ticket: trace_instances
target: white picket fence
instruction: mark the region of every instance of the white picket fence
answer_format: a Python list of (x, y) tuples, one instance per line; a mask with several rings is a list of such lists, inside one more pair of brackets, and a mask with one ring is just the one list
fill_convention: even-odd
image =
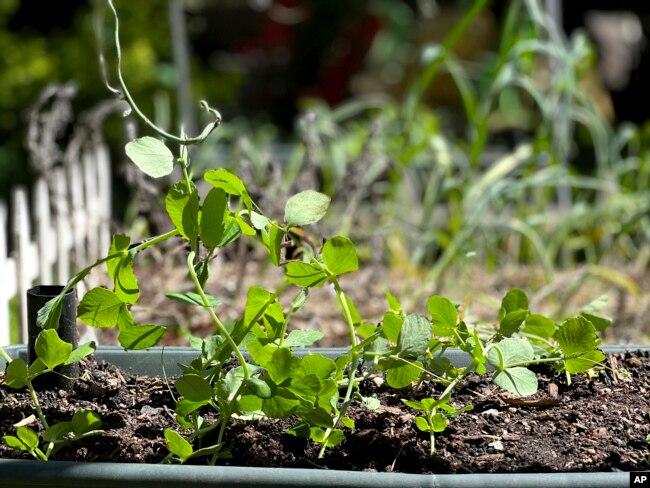
[[(11, 220), (7, 204), (0, 200), (0, 345), (10, 344), (10, 301), (17, 297), (20, 322), (20, 337), (18, 342), (27, 342), (27, 318), (26, 291), (33, 285), (65, 284), (72, 274), (93, 262), (106, 252), (110, 243), (111, 195), (111, 175), (108, 149), (101, 143), (81, 152), (80, 159), (63, 167), (57, 167), (45, 177), (38, 179), (30, 190), (24, 187), (14, 187), (11, 196)], [(8, 242), (12, 251), (8, 253)]]

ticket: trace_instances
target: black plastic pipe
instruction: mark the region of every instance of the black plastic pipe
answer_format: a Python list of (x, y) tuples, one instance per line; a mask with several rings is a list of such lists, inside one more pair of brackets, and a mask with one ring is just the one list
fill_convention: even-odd
[[(40, 285), (27, 290), (28, 332), (28, 352), (27, 361), (30, 365), (37, 357), (35, 350), (36, 339), (42, 330), (37, 324), (37, 315), (39, 311), (47, 302), (61, 293), (64, 287), (56, 285)], [(61, 317), (58, 324), (57, 331), (60, 338), (64, 341), (72, 344), (74, 350), (78, 344), (78, 335), (76, 325), (76, 295), (75, 290), (71, 289), (64, 296)], [(79, 368), (78, 364), (56, 367), (57, 374), (46, 374), (39, 377), (34, 381), (34, 388), (39, 389), (71, 389), (75, 380), (79, 375)]]

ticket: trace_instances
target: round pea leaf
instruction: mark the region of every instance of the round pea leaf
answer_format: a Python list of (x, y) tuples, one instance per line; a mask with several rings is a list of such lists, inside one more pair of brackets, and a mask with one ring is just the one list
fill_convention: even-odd
[(150, 177), (157, 178), (169, 175), (173, 171), (174, 157), (171, 151), (159, 140), (149, 136), (145, 136), (134, 140), (126, 144), (125, 149), (127, 155), (136, 165), (142, 171)]

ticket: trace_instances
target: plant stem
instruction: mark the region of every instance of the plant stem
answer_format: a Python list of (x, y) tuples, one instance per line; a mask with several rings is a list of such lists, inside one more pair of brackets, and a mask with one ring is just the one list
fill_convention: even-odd
[(349, 406), (351, 397), (354, 389), (356, 371), (359, 365), (361, 356), (356, 349), (357, 341), (352, 316), (347, 301), (347, 299), (340, 286), (336, 277), (332, 276), (330, 279), (334, 286), (337, 297), (347, 324), (350, 337), (352, 359), (349, 372), (349, 380), (344, 399), (338, 414), (334, 420), (333, 427), (326, 430), (325, 435), (318, 457), (323, 458), (328, 440), (333, 430), (339, 423), (344, 416)]
[(27, 385), (30, 395), (32, 401), (37, 413), (38, 417), (42, 424), (44, 429), (48, 429), (49, 426), (45, 418), (39, 403), (36, 393), (32, 384), (31, 380), (27, 380)]
[[(129, 249), (129, 252), (133, 252), (136, 253), (140, 251), (164, 241), (172, 237), (179, 235), (178, 229), (173, 229), (164, 234), (158, 236), (145, 241)], [(105, 259), (105, 260), (109, 260), (116, 255)]]
[(192, 250), (188, 255), (187, 263), (188, 267), (188, 271), (197, 291), (201, 298), (204, 307), (210, 315), (217, 331), (219, 333), (223, 336), (232, 348), (241, 364), (244, 375), (244, 381), (248, 380), (250, 376), (248, 368), (244, 358), (239, 348), (231, 336), (215, 313), (197, 277), (193, 263), (195, 254)]
[(9, 355), (5, 352), (3, 348), (0, 347), (0, 355), (6, 362), (8, 364), (12, 362), (12, 360)]
[(121, 67), (122, 56), (121, 51), (121, 46), (119, 38), (119, 20), (118, 15), (112, 0), (106, 0), (113, 14), (115, 22), (114, 34), (117, 62), (117, 69), (118, 79), (123, 93), (122, 94), (138, 117), (153, 130), (161, 136), (172, 141), (185, 145), (189, 145), (198, 144), (204, 141), (209, 135), (221, 123), (221, 117), (218, 111), (213, 109), (204, 101), (200, 102), (201, 107), (207, 111), (215, 119), (207, 125), (199, 136), (190, 138), (176, 136), (165, 131), (156, 125), (146, 117), (136, 104), (129, 91), (123, 78)]

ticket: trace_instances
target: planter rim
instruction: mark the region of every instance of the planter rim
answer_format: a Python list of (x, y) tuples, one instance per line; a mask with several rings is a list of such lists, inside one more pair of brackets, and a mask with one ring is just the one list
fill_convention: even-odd
[[(19, 488), (47, 486), (55, 488), (92, 486), (98, 488), (151, 487), (159, 488), (186, 487), (221, 488), (231, 487), (244, 488), (260, 486), (276, 488), (284, 487), (337, 488), (400, 488), (406, 486), (416, 488), (466, 488), (479, 486), (483, 488), (629, 488), (630, 484), (630, 472), (547, 473), (461, 474), (417, 474), (286, 468), (263, 468), (223, 466), (104, 463), (56, 461), (42, 462), (31, 460), (0, 459), (0, 480), (8, 486)], [(187, 347), (158, 347), (142, 351), (125, 351), (119, 346), (100, 346), (94, 354), (99, 358), (142, 374), (159, 374), (163, 365), (167, 375), (178, 371), (177, 363), (190, 361), (198, 354), (197, 350)], [(600, 348), (606, 353), (650, 350), (650, 345), (607, 345)], [(330, 355), (341, 355), (347, 348), (305, 348), (295, 350), (296, 353), (308, 354), (314, 352)], [(7, 346), (5, 350), (11, 358), (26, 357), (27, 345)], [(465, 352), (449, 350), (452, 361), (463, 361)], [(6, 363), (0, 359), (0, 369), (4, 369)]]
[(166, 488), (187, 487), (220, 488), (234, 487), (245, 488), (262, 486), (276, 488), (287, 487), (334, 488), (400, 488), (404, 487), (421, 488), (468, 488), (472, 487), (493, 488), (629, 488), (630, 473), (624, 472), (464, 474), (455, 475), (388, 473), (306, 469), (179, 465), (104, 463), (79, 463), (63, 461), (42, 462), (29, 460), (14, 460), (0, 459), (0, 479), (9, 486), (20, 488), (46, 486), (55, 488), (92, 486), (99, 488), (147, 487)]

